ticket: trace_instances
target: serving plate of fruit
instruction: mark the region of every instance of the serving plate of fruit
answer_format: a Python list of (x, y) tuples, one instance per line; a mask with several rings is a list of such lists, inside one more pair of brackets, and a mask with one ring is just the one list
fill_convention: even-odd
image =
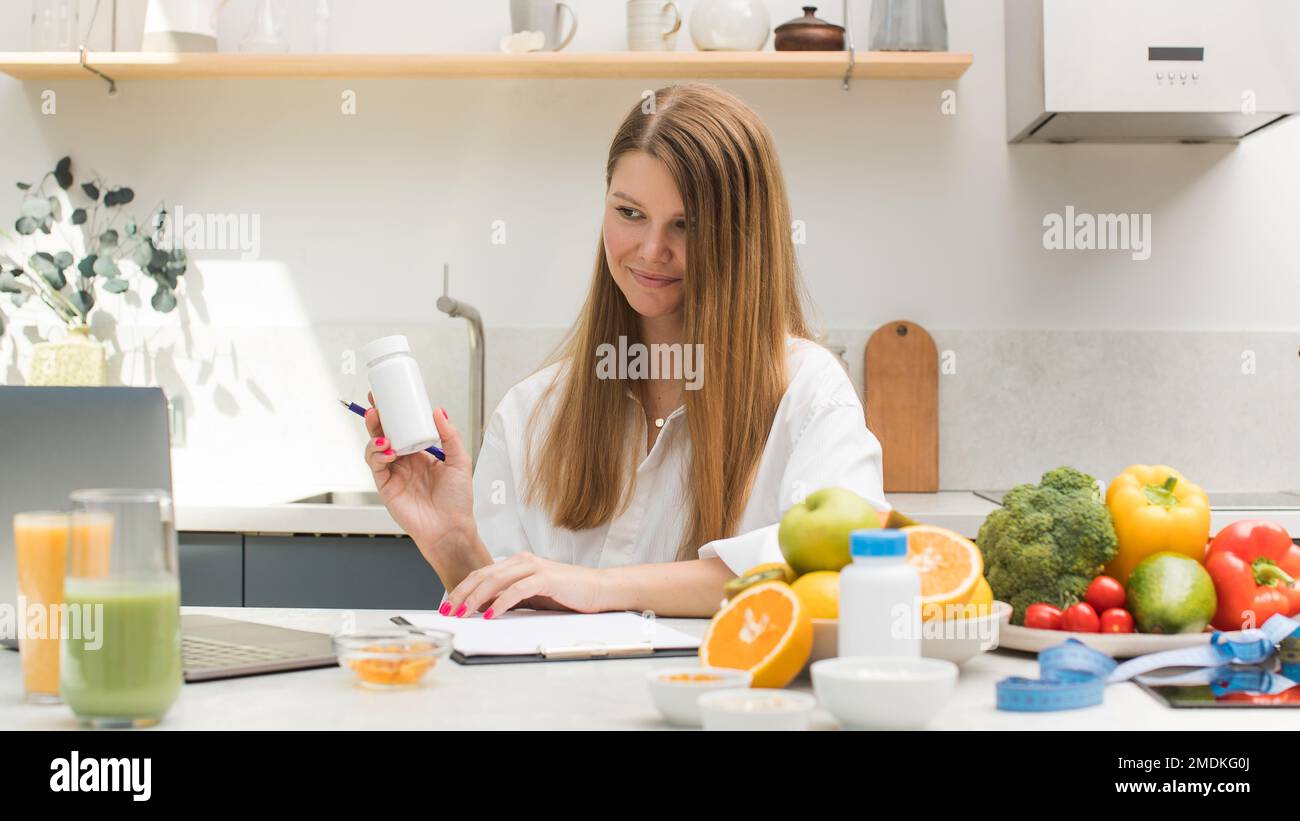
[[(982, 555), (974, 543), (952, 530), (931, 525), (913, 524), (900, 528), (908, 537), (908, 561), (920, 574), (922, 599), (921, 651), (923, 657), (943, 659), (961, 665), (983, 652), (995, 649), (999, 644), (1001, 632), (1012, 617), (1012, 607), (1005, 602), (995, 601), (990, 587), (984, 576)], [(836, 656), (838, 648), (838, 619), (814, 617), (814, 636), (810, 662)], [(793, 584), (797, 592), (801, 586), (815, 584), (819, 575), (834, 576), (823, 571), (801, 575)]]
[[(811, 624), (811, 646), (797, 667), (787, 662), (784, 667), (794, 673), (814, 662), (838, 655), (839, 570), (849, 562), (849, 534), (855, 529), (886, 527), (901, 529), (908, 537), (908, 561), (920, 574), (923, 620), (921, 632), (921, 655), (960, 664), (997, 647), (1001, 628), (1011, 619), (1011, 605), (995, 601), (983, 571), (983, 560), (977, 545), (954, 531), (917, 522), (895, 511), (879, 516), (864, 499), (843, 488), (826, 488), (808, 496), (806, 501), (790, 508), (783, 518), (778, 539), (785, 562), (771, 562), (750, 568), (725, 586), (729, 604), (758, 587), (775, 585), (785, 589), (790, 604), (783, 604), (776, 590), (764, 594), (770, 602), (759, 609), (771, 623), (785, 622), (768, 611), (795, 612)], [(715, 641), (725, 632), (719, 631), (713, 637)]]

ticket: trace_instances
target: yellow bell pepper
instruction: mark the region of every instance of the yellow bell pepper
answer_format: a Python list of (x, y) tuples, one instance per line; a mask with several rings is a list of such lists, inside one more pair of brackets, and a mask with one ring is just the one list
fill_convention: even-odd
[(1163, 551), (1178, 552), (1202, 562), (1209, 538), (1211, 517), (1207, 495), (1200, 487), (1185, 479), (1179, 472), (1167, 465), (1132, 465), (1113, 480), (1107, 488), (1106, 503), (1112, 517), (1118, 541), (1118, 555), (1106, 566), (1106, 574), (1125, 584), (1134, 566), (1153, 553)]

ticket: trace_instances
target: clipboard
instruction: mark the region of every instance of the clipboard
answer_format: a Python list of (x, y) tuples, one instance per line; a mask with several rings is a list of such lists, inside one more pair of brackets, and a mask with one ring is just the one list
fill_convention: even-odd
[[(453, 647), (452, 660), (462, 665), (479, 665), (561, 661), (580, 661), (623, 658), (648, 658), (693, 657), (698, 655), (698, 641), (692, 647), (654, 647), (651, 642), (626, 642), (585, 641), (581, 642), (559, 642), (555, 644), (539, 644), (535, 653), (517, 653), (501, 654), (481, 653), (465, 654)], [(416, 630), (427, 629), (437, 629), (414, 624), (399, 614), (389, 619), (395, 624)]]

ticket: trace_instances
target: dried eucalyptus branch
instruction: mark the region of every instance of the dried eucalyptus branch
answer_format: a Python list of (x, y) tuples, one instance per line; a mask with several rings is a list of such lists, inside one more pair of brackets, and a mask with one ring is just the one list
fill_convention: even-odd
[[(98, 281), (105, 292), (120, 294), (130, 289), (129, 272), (133, 268), (154, 282), (156, 289), (149, 303), (157, 311), (167, 313), (176, 307), (175, 291), (188, 266), (184, 248), (158, 248), (158, 237), (141, 230), (141, 224), (121, 208), (134, 200), (134, 190), (125, 186), (110, 187), (96, 174), (77, 189), (87, 205), (73, 208), (73, 179), (71, 158), (63, 157), (53, 170), (44, 174), (36, 184), (18, 182), (17, 187), (23, 194), (19, 218), (13, 223), (17, 236), (0, 230), (16, 253), (0, 257), (0, 292), (9, 293), (14, 304), (21, 306), (30, 295), (23, 287), (27, 284), (66, 325), (88, 324), (91, 311), (96, 307), (94, 282)], [(64, 248), (54, 252), (39, 250), (37, 233), (56, 238)], [(151, 225), (157, 216), (167, 213), (162, 201), (144, 224)], [(59, 188), (52, 193), (46, 189), (52, 178)], [(0, 336), (5, 332), (4, 316), (0, 313)], [(80, 249), (75, 239), (74, 231), (81, 234)], [(76, 271), (69, 280), (69, 269)]]

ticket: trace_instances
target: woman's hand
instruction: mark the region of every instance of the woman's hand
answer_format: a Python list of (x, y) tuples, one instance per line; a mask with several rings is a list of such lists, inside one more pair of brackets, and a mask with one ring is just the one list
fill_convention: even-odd
[[(396, 523), (412, 538), (439, 575), (449, 570), (456, 579), (464, 577), (454, 573), (454, 568), (463, 564), (465, 552), (474, 550), (478, 544), (472, 506), (472, 462), (457, 432), (442, 408), (435, 409), (433, 416), (447, 460), (441, 461), (424, 451), (397, 457), (385, 435), (372, 395), (364, 418), (370, 438), (365, 449), (365, 459), (371, 470), (380, 499)], [(476, 568), (492, 560), (485, 555), (472, 557)]]
[(472, 572), (449, 593), (440, 610), (443, 615), (465, 616), (482, 610), (485, 618), (493, 618), (516, 606), (524, 606), (540, 609), (564, 609), (588, 613), (598, 612), (602, 609), (601, 602), (602, 570), (567, 564), (541, 558), (531, 553), (521, 552), (499, 562), (482, 567)]

